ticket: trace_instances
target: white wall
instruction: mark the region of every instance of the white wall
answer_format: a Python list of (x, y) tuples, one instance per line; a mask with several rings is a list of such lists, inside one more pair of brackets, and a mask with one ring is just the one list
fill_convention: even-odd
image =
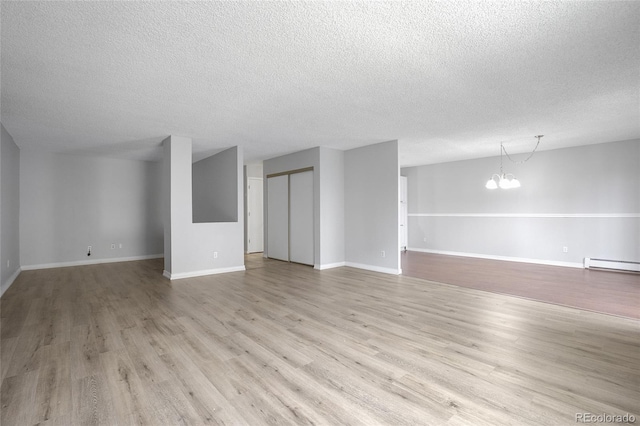
[(238, 221), (237, 189), (238, 185), (237, 164), (237, 146), (223, 151), (194, 163), (192, 169), (193, 223), (217, 222), (234, 222)]
[[(491, 175), (499, 170), (499, 157), (455, 162), (402, 169), (402, 174), (408, 176), (409, 194), (409, 249), (471, 255), (574, 266), (580, 266), (584, 257), (590, 257), (632, 261), (640, 261), (640, 140), (634, 140), (538, 152), (526, 164), (516, 165), (504, 159), (504, 171), (515, 174), (522, 184), (521, 188), (510, 190), (487, 190), (484, 185)], [(568, 248), (567, 254), (563, 252), (563, 246)], [(515, 156), (516, 161), (524, 156)]]
[[(344, 159), (345, 169), (345, 251), (347, 265), (390, 273), (400, 273), (399, 228), (399, 184), (398, 141), (391, 141), (346, 151)], [(385, 256), (381, 257), (384, 250)]]
[(263, 178), (263, 164), (261, 163), (255, 163), (253, 164), (248, 164), (244, 166), (245, 180), (249, 177), (262, 178)]
[(19, 225), (20, 203), (20, 151), (13, 139), (0, 123), (1, 134), (0, 139), (0, 259), (0, 297), (12, 283), (20, 272), (20, 240)]
[[(164, 140), (163, 180), (163, 199), (162, 206), (165, 231), (164, 247), (165, 253), (165, 275), (172, 279), (234, 271), (244, 270), (244, 252), (243, 248), (244, 232), (244, 220), (241, 214), (236, 222), (206, 223), (193, 223), (192, 188), (192, 141), (188, 138), (172, 136)], [(230, 179), (236, 179), (235, 203), (238, 211), (242, 210), (243, 179), (242, 152), (239, 148), (233, 148), (236, 152), (234, 174)]]
[(263, 179), (263, 163), (255, 163), (253, 164), (244, 165), (243, 170), (244, 182), (243, 191), (244, 207), (243, 211), (244, 215), (244, 232), (245, 236), (244, 241), (244, 248), (246, 254), (249, 249), (249, 245), (248, 241), (249, 237), (248, 222), (248, 188), (249, 178), (258, 178)]
[[(117, 259), (134, 259), (161, 255), (163, 250), (163, 232), (160, 212), (161, 166), (156, 162), (137, 161), (43, 153), (23, 151), (20, 157), (20, 256), (23, 269), (99, 262)], [(88, 245), (92, 246), (92, 256), (87, 256)]]
[(267, 175), (310, 167), (314, 167), (314, 268), (321, 269), (343, 266), (345, 261), (344, 254), (344, 155), (342, 151), (326, 148), (318, 147), (263, 161), (264, 202), (265, 256), (268, 256), (267, 246), (268, 236), (267, 224), (268, 219), (267, 208)]

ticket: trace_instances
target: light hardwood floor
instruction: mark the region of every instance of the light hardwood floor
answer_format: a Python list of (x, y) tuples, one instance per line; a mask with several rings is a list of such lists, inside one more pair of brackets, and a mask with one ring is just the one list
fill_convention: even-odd
[(1, 425), (176, 424), (349, 424), (430, 425), (575, 424), (576, 413), (634, 414), (640, 420), (640, 321), (627, 319), (402, 276), (393, 276), (347, 268), (318, 271), (308, 267), (263, 259), (258, 254), (247, 257), (247, 271), (171, 282), (161, 276), (162, 260), (158, 260), (23, 272), (1, 300)]

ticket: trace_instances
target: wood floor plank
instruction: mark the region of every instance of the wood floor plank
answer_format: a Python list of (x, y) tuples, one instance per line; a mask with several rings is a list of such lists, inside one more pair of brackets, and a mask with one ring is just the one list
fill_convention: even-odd
[(97, 347), (98, 353), (109, 352), (107, 351), (122, 349), (124, 345), (121, 338), (120, 329), (117, 325), (116, 319), (110, 309), (101, 308), (92, 312), (92, 315), (89, 322), (89, 326)]
[(29, 326), (36, 325), (40, 326), (46, 322), (46, 318), (50, 316), (49, 309), (50, 304), (50, 300), (42, 297), (35, 298), (37, 299), (32, 299), (27, 316), (25, 320), (25, 326)]
[(35, 403), (33, 407), (33, 414), (34, 422), (40, 422), (47, 421), (54, 418), (61, 418), (66, 416), (72, 412), (72, 405), (71, 368), (70, 346), (70, 342), (65, 342), (60, 344), (44, 346), (43, 351), (42, 360), (40, 364)]
[[(99, 347), (92, 329), (89, 324), (81, 324), (73, 327), (71, 333), (70, 351), (71, 361), (73, 368), (71, 373), (74, 381), (85, 377), (97, 375), (101, 373), (101, 369), (99, 357)], [(89, 317), (86, 322), (90, 322)]]
[(109, 392), (112, 396), (112, 401), (115, 411), (122, 420), (126, 423), (152, 424), (157, 420), (149, 410), (150, 405), (147, 399), (145, 388), (137, 374), (126, 350), (122, 349), (99, 354), (102, 368)]
[(167, 425), (186, 425), (205, 424), (202, 418), (200, 418), (195, 408), (192, 406), (175, 381), (171, 380), (150, 384), (147, 391), (149, 394), (148, 399), (151, 403), (155, 415), (158, 419), (158, 424)]
[[(173, 281), (163, 278), (161, 259), (22, 272), (0, 301), (0, 369), (2, 373), (0, 416), (3, 425), (83, 425), (87, 424), (174, 425), (346, 424), (361, 425), (574, 425), (576, 412), (630, 414), (640, 417), (640, 321), (405, 276), (394, 276), (345, 267), (319, 271), (309, 267), (264, 259), (259, 254), (247, 256), (247, 271)], [(544, 271), (544, 280), (564, 279)]]
[(383, 390), (380, 385), (380, 381), (362, 380), (362, 377), (342, 364), (330, 362), (328, 358), (324, 363), (314, 362), (303, 367), (306, 372), (326, 387), (330, 388), (351, 405), (359, 412), (366, 412), (371, 420), (366, 423), (376, 424), (413, 425), (423, 423), (432, 423), (436, 420), (433, 412), (426, 412), (407, 399), (397, 394), (392, 394)]
[[(5, 293), (0, 301), (0, 310), (2, 325), (0, 332), (0, 338), (3, 340), (8, 338), (15, 337), (19, 335), (26, 320), (29, 310), (32, 301), (27, 297), (18, 297), (13, 295), (17, 292), (10, 289)], [(13, 288), (21, 282), (18, 278)]]
[(192, 362), (186, 353), (177, 351), (175, 354), (167, 352), (160, 357), (166, 365), (168, 370), (172, 373), (175, 383), (177, 383), (182, 393), (197, 413), (203, 424), (235, 424), (241, 417), (234, 406), (230, 404), (228, 400), (205, 375), (199, 365)]
[(37, 386), (38, 375), (38, 371), (31, 371), (7, 377), (3, 380), (0, 389), (0, 424), (5, 425), (20, 425), (33, 424), (32, 420), (33, 414), (33, 407), (35, 403)]
[(228, 333), (225, 333), (225, 336), (219, 336), (212, 330), (207, 327), (207, 323), (203, 323), (199, 319), (191, 317), (181, 317), (176, 320), (184, 327), (185, 332), (195, 335), (198, 335), (211, 351), (214, 356), (218, 359), (226, 361), (242, 354), (242, 350), (233, 344), (228, 337)]
[(252, 383), (252, 388), (261, 389), (269, 405), (278, 408), (278, 412), (290, 423), (300, 424), (351, 423), (348, 408), (344, 404), (338, 407), (322, 394), (318, 389), (318, 384), (314, 387), (309, 385), (315, 382), (311, 376), (301, 374), (300, 370), (272, 357), (266, 352), (262, 352), (266, 359), (258, 355), (256, 350), (237, 358), (233, 363), (234, 371), (246, 372), (259, 371), (251, 375)]
[(16, 337), (13, 337), (0, 340), (0, 382), (5, 378), (9, 368), (11, 360), (17, 344), (18, 338)]
[(48, 316), (43, 320), (46, 325), (46, 328), (43, 345), (55, 345), (70, 342), (70, 336), (72, 319), (71, 310), (64, 308), (66, 309), (59, 309), (51, 310)]
[(40, 422), (34, 425), (38, 426), (68, 426), (73, 424), (71, 417), (71, 414), (67, 414), (60, 417), (56, 417), (48, 419), (48, 420)]
[(37, 325), (24, 326), (17, 339), (16, 346), (11, 357), (11, 360), (7, 368), (6, 377), (12, 376), (38, 370), (44, 341), (43, 325), (35, 324)]
[(157, 383), (165, 382), (172, 377), (161, 360), (158, 354), (150, 343), (149, 339), (141, 328), (137, 327), (122, 330), (122, 338), (129, 356), (138, 375), (145, 386)]
[(74, 380), (72, 387), (73, 403), (72, 424), (85, 425), (113, 425), (117, 423), (117, 416), (112, 401), (112, 397), (103, 375), (97, 374), (84, 377)]

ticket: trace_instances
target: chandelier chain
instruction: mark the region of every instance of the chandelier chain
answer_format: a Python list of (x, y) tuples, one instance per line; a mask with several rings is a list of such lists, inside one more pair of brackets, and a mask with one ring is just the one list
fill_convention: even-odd
[(540, 141), (540, 139), (545, 135), (537, 135), (539, 136), (535, 136), (538, 140), (536, 146), (526, 159), (518, 161), (513, 160), (502, 144), (501, 145), (503, 151), (506, 156), (512, 163), (517, 164), (522, 164), (527, 162), (535, 153), (539, 145)]

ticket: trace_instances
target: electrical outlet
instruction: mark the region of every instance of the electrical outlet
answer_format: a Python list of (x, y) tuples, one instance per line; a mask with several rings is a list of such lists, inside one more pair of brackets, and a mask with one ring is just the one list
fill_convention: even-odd
[(92, 246), (88, 246), (88, 249), (87, 256), (91, 256), (91, 252)]
[(88, 251), (91, 251), (92, 250), (92, 246), (88, 246)]
[(213, 256), (215, 260), (217, 257), (218, 259), (218, 252), (214, 252)]
[(425, 236), (423, 239), (423, 242), (427, 242), (427, 238)]
[(115, 249), (115, 244), (111, 244), (111, 249)]
[(119, 243), (119, 249), (122, 249), (123, 248), (123, 244), (121, 243)]
[(563, 253), (567, 253), (568, 252), (568, 248), (569, 247), (565, 246), (563, 248)]
[(11, 267), (10, 266), (10, 260), (7, 260), (7, 268)]
[(385, 258), (386, 254), (384, 250), (382, 251), (381, 252), (381, 257), (384, 258)]

